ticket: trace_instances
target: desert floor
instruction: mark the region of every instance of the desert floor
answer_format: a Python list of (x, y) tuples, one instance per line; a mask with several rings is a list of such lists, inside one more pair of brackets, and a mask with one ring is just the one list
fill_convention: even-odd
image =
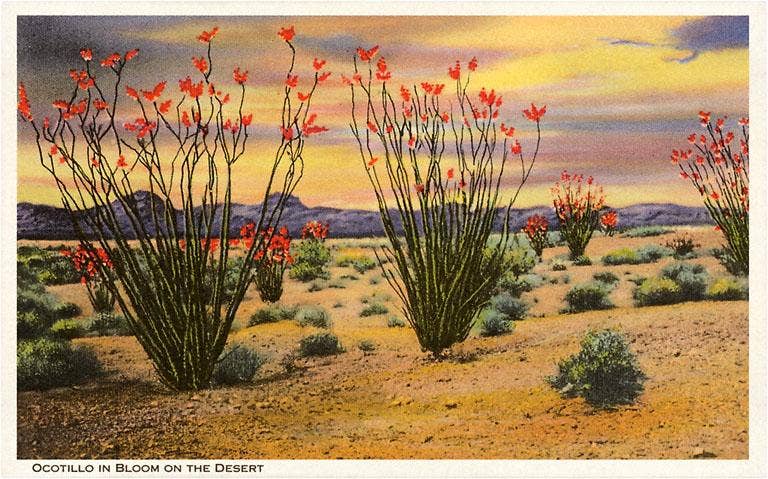
[[(348, 352), (336, 356), (296, 360), (294, 371), (286, 372), (281, 360), (296, 349), (301, 338), (315, 331), (291, 321), (243, 327), (252, 313), (263, 306), (254, 290), (243, 304), (231, 339), (251, 344), (270, 357), (252, 384), (193, 393), (175, 393), (165, 390), (156, 380), (149, 360), (133, 337), (101, 337), (75, 340), (93, 346), (108, 371), (103, 377), (77, 387), (18, 394), (18, 458), (465, 458), (469, 459), (562, 458), (748, 458), (748, 305), (747, 301), (686, 303), (670, 306), (638, 308), (632, 306), (630, 277), (653, 275), (672, 259), (636, 266), (602, 266), (598, 258), (611, 249), (663, 243), (672, 234), (647, 238), (595, 237), (587, 250), (593, 266), (567, 266), (567, 271), (553, 272), (548, 260), (567, 251), (562, 247), (548, 249), (534, 272), (557, 280), (522, 295), (532, 304), (531, 317), (517, 323), (514, 333), (489, 339), (474, 335), (453, 350), (448, 360), (434, 361), (421, 351), (411, 328), (387, 328), (388, 315), (399, 314), (397, 299), (376, 269), (359, 275), (350, 268), (331, 267), (333, 281), (340, 281), (345, 287), (308, 292), (308, 284), (287, 280), (283, 304), (322, 305), (332, 314), (333, 328)], [(562, 399), (543, 379), (556, 371), (556, 361), (577, 351), (582, 337), (590, 328), (614, 328), (626, 334), (649, 380), (636, 404), (598, 412), (579, 399)], [(561, 316), (564, 293), (574, 284), (589, 280), (597, 271), (611, 271), (622, 279), (612, 296), (616, 309)], [(91, 314), (83, 285), (50, 287), (62, 300), (75, 302)], [(700, 252), (720, 244), (720, 236), (709, 227), (676, 229), (689, 231), (702, 245)], [(336, 254), (352, 251), (373, 254), (364, 240), (331, 240)], [(359, 318), (365, 297), (387, 305), (391, 314)], [(690, 261), (703, 263), (714, 278), (726, 274), (715, 258), (703, 255)], [(367, 338), (376, 344), (375, 351), (364, 353), (356, 345)], [(341, 275), (354, 273), (358, 280), (338, 280)]]

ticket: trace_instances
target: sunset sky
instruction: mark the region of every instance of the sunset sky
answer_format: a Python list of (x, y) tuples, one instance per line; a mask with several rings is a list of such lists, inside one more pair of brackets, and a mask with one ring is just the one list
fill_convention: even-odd
[[(563, 169), (595, 176), (605, 187), (610, 206), (649, 202), (699, 203), (699, 197), (669, 162), (669, 150), (686, 144), (685, 137), (698, 129), (697, 112), (702, 109), (734, 119), (748, 114), (748, 17), (587, 17), (20, 17), (18, 23), (18, 76), (25, 83), (36, 118), (52, 113), (51, 101), (68, 97), (71, 90), (68, 69), (83, 67), (78, 52), (83, 46), (93, 48), (95, 60), (139, 47), (140, 53), (127, 69), (125, 84), (148, 90), (160, 80), (168, 80), (168, 98), (180, 97), (176, 80), (197, 73), (190, 59), (206, 51), (195, 36), (215, 25), (221, 29), (214, 42), (214, 82), (224, 90), (235, 91), (231, 72), (235, 65), (250, 71), (245, 111), (254, 113), (255, 136), (236, 173), (234, 201), (254, 203), (261, 194), (254, 185), (262, 177), (277, 144), (281, 87), (289, 59), (287, 47), (276, 34), (280, 27), (293, 25), (296, 29), (297, 69), (301, 84), (308, 81), (313, 57), (323, 58), (333, 75), (317, 93), (312, 103), (319, 122), (331, 130), (307, 141), (305, 176), (295, 193), (308, 205), (373, 208), (375, 201), (350, 130), (349, 89), (341, 85), (339, 73), (350, 75), (355, 48), (379, 45), (393, 75), (394, 88), (423, 81), (448, 82), (447, 68), (457, 60), (465, 62), (476, 55), (480, 65), (472, 81), (473, 89), (493, 88), (506, 99), (501, 119), (518, 127), (524, 148), (531, 146), (532, 125), (520, 113), (532, 102), (547, 105), (540, 158), (517, 206), (549, 204), (549, 188)], [(18, 201), (58, 204), (56, 189), (38, 162), (29, 129), (19, 121)]]

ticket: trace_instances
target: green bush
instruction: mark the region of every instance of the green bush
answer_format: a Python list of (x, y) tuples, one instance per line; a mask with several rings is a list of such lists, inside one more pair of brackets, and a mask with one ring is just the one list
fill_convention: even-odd
[(640, 264), (640, 260), (635, 250), (625, 247), (609, 252), (600, 259), (604, 265)]
[(388, 308), (384, 305), (380, 303), (369, 303), (360, 313), (360, 317), (367, 317), (375, 315), (386, 314), (389, 312)]
[(580, 255), (573, 260), (573, 265), (576, 266), (587, 266), (592, 265), (592, 261), (591, 260), (588, 256), (584, 255)]
[(302, 282), (307, 282), (318, 279), (330, 279), (330, 274), (327, 267), (331, 260), (331, 255), (330, 251), (322, 242), (314, 240), (302, 240), (298, 246), (296, 254), (294, 256), (295, 260), (289, 271), (289, 276), (292, 278)]
[(565, 301), (569, 304), (562, 312), (575, 313), (593, 310), (603, 310), (613, 308), (614, 306), (609, 297), (610, 289), (606, 284), (598, 281), (594, 281), (573, 286), (566, 294)]
[(284, 306), (280, 304), (271, 304), (254, 312), (249, 319), (248, 323), (248, 327), (254, 326), (260, 324), (277, 322), (283, 320), (292, 320), (296, 315), (298, 308), (294, 306)]
[(637, 306), (665, 305), (679, 302), (681, 297), (680, 288), (676, 282), (668, 278), (651, 277), (646, 279), (634, 290), (633, 295), (634, 300)]
[(299, 353), (302, 357), (317, 356), (326, 356), (338, 354), (344, 351), (344, 350), (337, 336), (329, 332), (324, 332), (305, 337), (300, 342), (299, 349)]
[(57, 318), (63, 319), (67, 319), (76, 317), (82, 314), (82, 310), (77, 304), (71, 303), (62, 303), (55, 308), (54, 313)]
[(376, 261), (368, 257), (362, 257), (352, 263), (353, 269), (359, 273), (362, 274), (370, 270), (375, 269), (378, 265)]
[(514, 331), (515, 324), (504, 314), (496, 310), (487, 310), (481, 313), (480, 324), (480, 335), (484, 337), (496, 336), (506, 334)]
[(105, 312), (101, 313), (97, 313), (86, 321), (86, 328), (87, 330), (100, 336), (129, 336), (133, 334), (129, 324), (124, 316), (116, 314), (112, 312)]
[(707, 289), (707, 295), (711, 300), (723, 301), (744, 300), (748, 298), (748, 288), (745, 282), (737, 280), (733, 278), (719, 278)]
[(665, 243), (665, 246), (674, 250), (674, 256), (678, 259), (686, 259), (696, 256), (694, 250), (702, 245), (695, 242), (692, 236), (689, 233), (685, 232), (676, 235)]
[(56, 387), (73, 385), (95, 376), (101, 372), (101, 365), (93, 351), (85, 346), (73, 346), (67, 341), (39, 338), (34, 340), (20, 341), (17, 347), (17, 389), (22, 390), (42, 390)]
[(565, 263), (561, 260), (557, 259), (553, 259), (551, 263), (551, 267), (552, 271), (563, 271), (567, 270), (567, 267)]
[(582, 396), (593, 407), (608, 407), (620, 404), (631, 404), (643, 392), (643, 383), (647, 378), (640, 368), (636, 357), (630, 349), (626, 339), (619, 333), (607, 330), (589, 332), (581, 342), (581, 349), (578, 353), (560, 361), (557, 374), (547, 378), (547, 382), (564, 397)]
[(358, 344), (358, 349), (364, 352), (371, 352), (375, 350), (376, 350), (376, 344), (371, 340), (366, 340), (368, 339), (364, 340), (361, 340)]
[(309, 326), (313, 326), (319, 328), (330, 328), (331, 324), (331, 320), (326, 310), (321, 307), (315, 306), (304, 306), (299, 309), (295, 316), (300, 326), (304, 327)]
[(234, 344), (224, 350), (214, 369), (212, 377), (212, 383), (219, 385), (234, 385), (251, 381), (257, 372), (265, 362), (265, 358), (254, 349), (241, 344)]
[(529, 305), (519, 298), (515, 297), (508, 293), (502, 293), (491, 299), (491, 307), (511, 321), (523, 320), (527, 316), (529, 309)]
[(498, 288), (500, 292), (507, 292), (513, 296), (520, 297), (522, 293), (531, 291), (543, 283), (543, 278), (535, 274), (525, 274), (517, 278), (511, 277), (502, 279), (499, 283)]
[(17, 311), (17, 337), (20, 339), (28, 339), (37, 337), (44, 333), (51, 325), (50, 321), (46, 318), (41, 318), (41, 315), (35, 311)]
[(81, 274), (75, 268), (71, 259), (63, 256), (58, 255), (54, 256), (50, 254), (46, 261), (45, 265), (40, 268), (37, 273), (40, 280), (43, 284), (50, 285), (73, 284), (80, 282)]
[(672, 256), (674, 254), (674, 250), (670, 248), (654, 244), (650, 244), (638, 248), (636, 252), (640, 263), (653, 263), (664, 257)]
[(608, 285), (616, 285), (620, 281), (618, 277), (613, 273), (609, 271), (605, 271), (599, 272), (593, 274), (593, 279)]
[(632, 228), (624, 232), (623, 236), (631, 238), (647, 237), (658, 236), (675, 231), (669, 228), (660, 226), (642, 226), (638, 227)]
[(319, 281), (314, 280), (310, 285), (307, 291), (311, 293), (312, 292), (316, 292), (324, 290), (326, 287), (326, 283)]
[(396, 328), (401, 328), (406, 326), (406, 323), (400, 318), (396, 316), (390, 316), (387, 321), (387, 326), (391, 328), (398, 327)]
[(704, 266), (698, 264), (685, 262), (680, 261), (670, 264), (666, 266), (662, 269), (661, 276), (672, 280), (680, 287), (680, 301), (697, 301), (705, 298), (708, 283), (710, 278)]
[(60, 319), (53, 324), (50, 329), (52, 335), (62, 339), (72, 339), (84, 336), (86, 331), (82, 323), (79, 321), (71, 319)]

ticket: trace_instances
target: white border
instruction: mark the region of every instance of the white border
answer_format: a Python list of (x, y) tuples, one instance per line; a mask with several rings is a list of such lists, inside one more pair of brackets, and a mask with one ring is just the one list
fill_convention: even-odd
[[(519, 16), (558, 15), (750, 15), (750, 90), (751, 156), (757, 160), (751, 164), (752, 185), (751, 210), (751, 249), (749, 357), (749, 460), (689, 460), (529, 460), (483, 461), (470, 460), (392, 461), (268, 460), (251, 462), (265, 464), (264, 472), (255, 477), (614, 477), (766, 477), (766, 288), (768, 284), (766, 222), (768, 192), (765, 160), (766, 148), (766, 6), (763, 1), (631, 2), (531, 2), (414, 2), (394, 1), (258, 2), (258, 9), (253, 3), (223, 2), (217, 3), (195, 2), (194, 12), (207, 15), (263, 15), (290, 16), (313, 15), (450, 15), (515, 15)], [(7, 2), (2, 5), (2, 96), (0, 100), (2, 108), (2, 174), (0, 178), (0, 211), (4, 223), (0, 233), (0, 319), (0, 378), (2, 387), (0, 423), (0, 472), (3, 477), (47, 476), (32, 472), (32, 463), (65, 464), (96, 464), (114, 461), (16, 461), (15, 329), (13, 323), (15, 288), (16, 132), (16, 15), (66, 15), (96, 12), (120, 15), (174, 15), (180, 12), (189, 13), (188, 2), (33, 2)], [(231, 463), (244, 461), (191, 461), (118, 461), (125, 464), (156, 463), (162, 467), (167, 464)], [(222, 474), (169, 474), (163, 477), (217, 477)], [(99, 474), (60, 474), (61, 477), (105, 477)], [(148, 477), (152, 475), (133, 473), (133, 477)], [(116, 478), (128, 474), (111, 474)]]

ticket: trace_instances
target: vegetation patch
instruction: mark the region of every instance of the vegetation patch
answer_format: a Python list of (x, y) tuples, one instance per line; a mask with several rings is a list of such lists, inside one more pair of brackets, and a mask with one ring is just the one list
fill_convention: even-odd
[(324, 332), (305, 337), (300, 341), (299, 350), (299, 354), (303, 357), (335, 355), (344, 352), (344, 350), (337, 336), (329, 332)]
[(565, 299), (567, 306), (562, 312), (569, 313), (576, 313), (586, 311), (612, 309), (614, 305), (609, 297), (611, 288), (602, 282), (596, 281), (574, 285), (566, 294)]
[(559, 362), (557, 374), (547, 378), (547, 382), (563, 396), (568, 398), (579, 396), (585, 399), (592, 407), (603, 408), (623, 404), (631, 404), (643, 392), (643, 383), (647, 378), (640, 368), (635, 354), (631, 351), (627, 342), (623, 335), (612, 330), (590, 331), (581, 342), (581, 348), (579, 352)]
[(96, 376), (102, 371), (102, 366), (95, 354), (91, 349), (84, 346), (74, 346), (68, 341), (45, 338), (20, 341), (17, 348), (17, 384), (18, 390), (43, 390), (55, 387), (70, 386)]

